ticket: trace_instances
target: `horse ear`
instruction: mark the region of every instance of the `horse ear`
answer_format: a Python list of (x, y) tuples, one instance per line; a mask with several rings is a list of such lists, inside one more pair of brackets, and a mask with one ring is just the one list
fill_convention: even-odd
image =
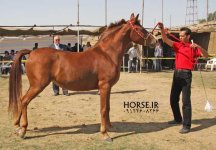
[(130, 18), (131, 20), (134, 19), (135, 15), (134, 17), (134, 13), (132, 13)]
[(135, 19), (137, 22), (139, 15), (138, 13)]

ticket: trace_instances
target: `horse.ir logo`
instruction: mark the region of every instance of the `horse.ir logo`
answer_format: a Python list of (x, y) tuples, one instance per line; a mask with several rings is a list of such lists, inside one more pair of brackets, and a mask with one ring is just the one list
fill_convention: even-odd
[(124, 101), (123, 106), (124, 108), (124, 112), (131, 113), (157, 113), (159, 110), (159, 103), (155, 101)]

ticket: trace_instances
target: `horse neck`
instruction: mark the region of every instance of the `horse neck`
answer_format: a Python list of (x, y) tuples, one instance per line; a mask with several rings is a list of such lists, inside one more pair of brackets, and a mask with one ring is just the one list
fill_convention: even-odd
[(114, 27), (116, 28), (106, 32), (110, 32), (106, 37), (101, 40), (102, 48), (103, 46), (102, 51), (103, 51), (109, 56), (116, 65), (120, 65), (122, 61), (125, 50), (130, 42), (130, 34), (129, 29), (131, 29), (124, 24), (119, 27)]

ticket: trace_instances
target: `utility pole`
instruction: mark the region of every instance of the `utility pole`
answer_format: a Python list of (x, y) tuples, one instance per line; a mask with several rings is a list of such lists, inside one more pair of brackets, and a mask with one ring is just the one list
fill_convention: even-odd
[(79, 32), (79, 0), (77, 0), (78, 13), (77, 16), (78, 17), (77, 20), (77, 50), (79, 53), (80, 49), (79, 51), (79, 46), (80, 42), (79, 41), (80, 37)]
[(107, 26), (107, 0), (105, 0), (105, 26)]
[[(140, 63), (140, 74), (142, 71), (142, 63), (143, 65), (142, 61), (143, 57), (142, 58), (143, 52), (143, 46), (141, 46), (141, 50), (140, 54), (141, 52)], [(144, 21), (144, 0), (142, 0), (142, 22), (141, 23), (143, 27)]]
[(163, 0), (162, 1), (162, 20), (161, 20), (163, 24)]
[(143, 27), (144, 19), (144, 0), (142, 0), (142, 25)]
[(206, 22), (208, 25), (208, 16), (209, 12), (208, 14), (209, 7), (208, 4), (208, 0), (207, 1), (207, 3), (206, 14), (207, 12), (206, 17)]

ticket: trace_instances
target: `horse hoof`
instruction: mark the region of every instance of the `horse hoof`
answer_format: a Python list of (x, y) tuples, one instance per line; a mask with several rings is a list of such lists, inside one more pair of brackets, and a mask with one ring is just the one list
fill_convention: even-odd
[(18, 134), (19, 130), (21, 130), (21, 127), (17, 127), (15, 130), (15, 134)]
[(21, 130), (20, 131), (18, 134), (19, 137), (23, 139), (25, 139), (25, 132)]
[(106, 142), (112, 143), (113, 141), (113, 139), (109, 137), (108, 137), (103, 140)]
[(18, 136), (23, 139), (25, 139), (25, 131), (22, 130), (22, 128), (17, 128), (19, 129), (15, 129), (17, 130), (15, 131), (17, 135)]

